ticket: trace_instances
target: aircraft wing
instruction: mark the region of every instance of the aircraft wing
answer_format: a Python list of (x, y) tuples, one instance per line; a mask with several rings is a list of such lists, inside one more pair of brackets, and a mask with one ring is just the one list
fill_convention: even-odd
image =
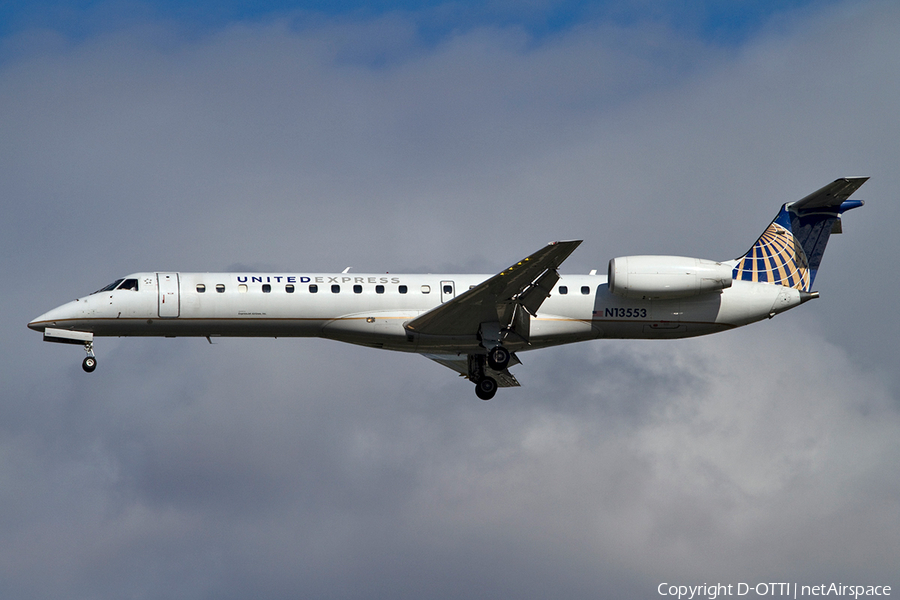
[[(468, 378), (468, 359), (466, 355), (448, 354), (423, 354), (421, 355), (432, 360), (457, 372), (462, 376)], [(497, 371), (487, 368), (487, 374), (495, 379), (499, 387), (520, 387), (519, 383), (509, 370)], [(515, 359), (510, 362), (510, 366), (513, 364), (521, 364)]]
[(560, 277), (555, 269), (580, 245), (581, 240), (553, 242), (471, 289), (410, 321), (406, 326), (409, 331), (431, 335), (476, 335), (482, 323), (500, 321), (501, 327), (513, 325), (514, 320), (522, 318), (522, 309), (533, 316)]
[(835, 181), (810, 194), (802, 199), (789, 205), (789, 208), (795, 211), (825, 208), (833, 208), (838, 207), (845, 201), (861, 186), (870, 178), (867, 177), (849, 177), (835, 180)]

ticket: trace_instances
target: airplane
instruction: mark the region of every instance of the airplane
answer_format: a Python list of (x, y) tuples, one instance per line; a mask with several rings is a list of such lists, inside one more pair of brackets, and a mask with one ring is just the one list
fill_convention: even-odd
[(98, 364), (92, 347), (96, 336), (203, 336), (212, 344), (212, 337), (317, 337), (388, 350), (419, 353), (474, 382), (477, 398), (492, 399), (498, 388), (520, 386), (509, 368), (520, 363), (519, 352), (594, 339), (668, 339), (698, 336), (724, 331), (768, 318), (820, 296), (812, 287), (831, 233), (842, 233), (842, 213), (864, 204), (849, 198), (869, 177), (840, 178), (798, 201), (786, 203), (748, 252), (736, 259), (720, 261), (676, 256), (627, 256), (610, 259), (607, 274), (561, 275), (557, 269), (582, 241), (555, 241), (494, 275), (452, 274), (391, 274), (250, 272), (214, 273), (140, 272), (116, 280), (99, 290), (46, 312), (27, 324), (29, 328), (42, 332), (44, 341), (84, 345), (83, 371), (92, 372)]

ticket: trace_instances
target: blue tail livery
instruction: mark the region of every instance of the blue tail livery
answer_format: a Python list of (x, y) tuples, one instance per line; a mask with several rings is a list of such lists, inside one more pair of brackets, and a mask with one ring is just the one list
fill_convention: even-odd
[(774, 284), (809, 292), (813, 283), (831, 233), (841, 233), (841, 214), (864, 204), (862, 200), (847, 200), (861, 185), (867, 181), (869, 177), (851, 177), (838, 179), (798, 201), (783, 205), (776, 217), (749, 251), (739, 259), (733, 271), (733, 279)]

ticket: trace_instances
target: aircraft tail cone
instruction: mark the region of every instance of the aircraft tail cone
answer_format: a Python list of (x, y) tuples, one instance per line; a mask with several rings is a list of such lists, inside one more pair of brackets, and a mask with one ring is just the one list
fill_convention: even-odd
[(800, 291), (800, 303), (802, 304), (810, 300), (819, 298), (819, 292), (815, 291), (811, 292)]

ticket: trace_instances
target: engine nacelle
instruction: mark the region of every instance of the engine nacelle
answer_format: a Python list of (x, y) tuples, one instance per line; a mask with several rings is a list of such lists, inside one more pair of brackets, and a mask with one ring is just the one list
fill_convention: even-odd
[(721, 290), (732, 286), (732, 267), (714, 261), (694, 258), (673, 256), (628, 256), (615, 258), (609, 261), (608, 278), (609, 291), (617, 295), (628, 298), (655, 298), (666, 299), (688, 297)]

